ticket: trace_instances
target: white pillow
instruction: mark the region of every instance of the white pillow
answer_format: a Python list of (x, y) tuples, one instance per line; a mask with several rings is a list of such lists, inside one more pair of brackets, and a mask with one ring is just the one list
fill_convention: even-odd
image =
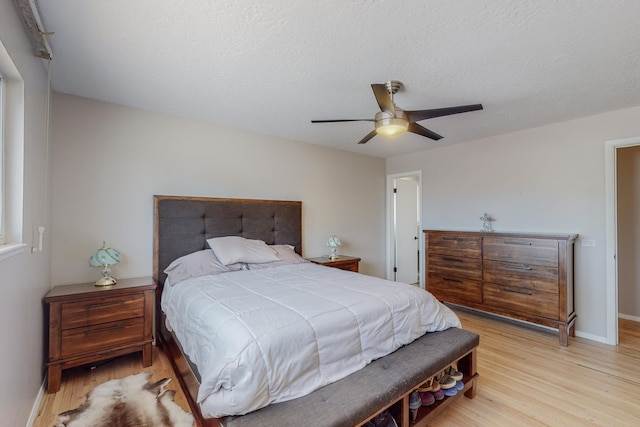
[(212, 250), (223, 265), (230, 265), (236, 263), (266, 263), (280, 260), (276, 251), (268, 246), (264, 241), (247, 239), (237, 236), (227, 236), (208, 239), (207, 241)]
[(164, 271), (168, 275), (166, 283), (172, 285), (192, 277), (197, 277), (207, 275), (217, 275), (225, 272), (236, 271), (245, 268), (245, 264), (240, 263), (227, 265), (223, 265), (216, 257), (212, 251), (207, 249), (195, 252), (181, 257), (173, 261)]
[(299, 263), (310, 262), (303, 258), (297, 253), (295, 251), (295, 247), (291, 245), (271, 245), (270, 247), (276, 251), (278, 257), (290, 264), (295, 264)]
[(309, 262), (296, 253), (294, 246), (288, 245), (271, 245), (270, 247), (274, 249), (277, 253), (277, 256), (282, 260), (268, 263), (252, 264), (247, 264), (248, 270), (253, 270), (276, 267), (278, 266), (285, 265), (304, 263)]

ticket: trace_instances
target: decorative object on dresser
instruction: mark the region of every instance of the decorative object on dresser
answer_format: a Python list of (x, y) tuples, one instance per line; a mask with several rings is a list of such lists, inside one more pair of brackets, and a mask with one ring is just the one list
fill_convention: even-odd
[(426, 289), (440, 300), (558, 329), (560, 346), (568, 346), (568, 336), (573, 336), (576, 316), (574, 304), (573, 251), (576, 234), (550, 234), (447, 231), (425, 230), (426, 262)]
[(482, 222), (482, 231), (485, 232), (493, 232), (491, 221), (493, 221), (493, 217), (492, 219), (487, 213), (485, 213), (479, 218)]
[(330, 247), (331, 253), (329, 257), (330, 260), (337, 260), (339, 257), (336, 252), (338, 247), (342, 245), (341, 241), (335, 234), (331, 234), (327, 240), (326, 243), (326, 247)]
[(340, 255), (339, 259), (331, 259), (331, 257), (323, 256), (324, 257), (306, 258), (306, 259), (311, 262), (322, 265), (336, 268), (349, 271), (358, 272), (359, 270), (359, 263), (361, 260), (361, 258), (348, 256), (344, 255)]
[(103, 277), (95, 282), (95, 286), (111, 286), (116, 284), (117, 280), (110, 276), (110, 266), (119, 263), (121, 260), (121, 255), (117, 250), (107, 247), (105, 242), (103, 240), (103, 245), (92, 254), (89, 260), (89, 264), (94, 267), (100, 267)]
[(122, 279), (117, 287), (95, 287), (90, 283), (54, 287), (43, 299), (45, 307), (45, 317), (48, 321), (48, 393), (59, 391), (61, 380), (61, 370), (87, 364), (139, 351), (142, 352), (143, 367), (151, 366), (152, 360), (152, 336), (154, 293), (156, 286), (153, 280), (148, 278)]

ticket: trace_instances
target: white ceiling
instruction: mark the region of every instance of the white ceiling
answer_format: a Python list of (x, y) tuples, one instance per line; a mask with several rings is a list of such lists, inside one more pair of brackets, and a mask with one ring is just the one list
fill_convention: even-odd
[[(56, 33), (48, 38), (53, 51), (52, 88), (61, 92), (256, 132), (383, 157), (407, 153), (640, 105), (640, 0), (274, 0), (266, 1), (226, 0), (36, 0), (45, 30)], [(379, 109), (369, 85), (393, 79), (404, 81), (405, 88), (394, 97), (398, 107), (409, 110), (482, 103), (485, 110), (422, 121), (422, 125), (444, 136), (438, 143), (410, 133), (392, 140), (377, 136), (363, 146), (356, 143), (374, 127), (370, 122), (311, 124), (311, 119), (373, 118)]]

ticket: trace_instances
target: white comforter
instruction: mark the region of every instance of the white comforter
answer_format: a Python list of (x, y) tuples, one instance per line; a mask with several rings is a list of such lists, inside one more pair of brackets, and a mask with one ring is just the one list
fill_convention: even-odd
[(203, 415), (209, 417), (244, 414), (275, 402), (290, 400), (307, 394), (320, 387), (338, 380), (362, 368), (373, 360), (388, 354), (428, 332), (461, 326), (458, 317), (429, 293), (416, 287), (309, 263), (305, 263), (258, 270), (230, 272), (216, 276), (206, 276), (188, 279), (163, 289), (162, 308), (171, 327), (188, 355), (197, 366), (201, 377), (198, 399)]

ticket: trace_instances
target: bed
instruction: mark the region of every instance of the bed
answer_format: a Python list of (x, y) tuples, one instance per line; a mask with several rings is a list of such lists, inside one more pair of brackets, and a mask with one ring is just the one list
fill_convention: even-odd
[[(197, 364), (208, 358), (215, 360), (220, 351), (197, 351), (192, 341), (207, 343), (204, 347), (215, 348), (204, 337), (242, 328), (219, 328), (190, 341), (185, 334), (181, 313), (192, 312), (222, 316), (212, 321), (218, 325), (226, 324), (229, 301), (247, 299), (258, 309), (241, 322), (279, 325), (293, 333), (303, 333), (289, 326), (300, 313), (299, 306), (293, 305), (295, 312), (275, 318), (269, 317), (270, 310), (260, 310), (265, 304), (288, 305), (290, 300), (312, 301), (314, 295), (332, 310), (346, 299), (355, 301), (363, 294), (378, 301), (382, 311), (391, 299), (402, 300), (401, 295), (389, 295), (387, 281), (353, 273), (302, 262), (302, 202), (167, 196), (154, 196), (154, 279), (158, 282), (156, 337), (171, 361), (199, 426), (301, 425), (352, 426), (365, 424), (369, 419), (383, 411), (390, 411), (402, 427), (409, 427), (408, 394), (428, 378), (454, 362), (464, 374), (464, 395), (474, 397), (476, 381), (476, 350), (479, 340), (477, 335), (451, 326), (454, 321), (447, 314), (422, 321), (416, 328), (398, 327), (393, 334), (394, 347), (386, 348), (384, 343), (374, 342), (372, 352), (365, 357), (335, 356), (328, 368), (325, 364), (319, 379), (305, 376), (305, 370), (299, 370), (305, 386), (298, 389), (285, 384), (281, 387), (284, 391), (255, 406), (240, 406), (240, 416), (221, 416), (234, 412), (226, 408), (219, 414), (213, 412), (203, 395), (203, 390), (212, 388), (207, 367), (202, 376)], [(166, 267), (173, 268), (176, 260), (199, 253), (210, 254), (209, 245), (240, 238), (266, 242), (270, 248), (288, 249), (298, 262), (267, 269), (246, 271), (242, 268), (212, 277), (188, 277), (177, 284), (167, 280)], [(286, 369), (264, 368), (269, 388), (281, 378), (271, 372), (297, 372), (297, 367), (313, 356), (313, 352), (297, 361), (294, 354), (306, 355), (303, 334), (285, 346), (294, 348), (291, 360), (285, 360)], [(357, 313), (359, 304), (347, 304), (348, 316), (331, 313), (345, 325), (341, 339), (345, 344), (355, 341), (350, 332), (363, 327)], [(399, 308), (387, 310), (391, 318), (379, 322), (366, 336), (381, 334), (389, 324), (407, 325)], [(454, 400), (450, 398), (423, 410), (412, 425), (422, 425)], [(227, 400), (234, 404), (243, 400), (254, 401), (258, 393), (249, 388)], [(256, 382), (260, 391), (261, 369), (253, 366), (241, 382)], [(408, 298), (400, 306), (415, 305), (421, 290), (408, 289)], [(188, 300), (187, 305), (180, 308), (163, 307), (163, 293), (166, 300)], [(337, 286), (349, 293), (331, 301), (331, 286)], [(318, 303), (307, 306), (313, 321), (318, 320)], [(339, 353), (326, 350), (346, 347), (327, 340), (325, 353)], [(226, 295), (222, 305), (218, 300), (211, 306), (201, 305), (214, 297)], [(328, 325), (317, 321), (310, 330), (312, 334)], [(360, 317), (383, 318), (384, 314), (364, 314)], [(353, 399), (366, 389), (377, 391), (364, 394), (365, 398)], [(239, 341), (240, 337), (233, 337), (243, 349), (252, 345)], [(194, 290), (196, 296), (182, 296), (187, 289)], [(259, 284), (274, 279), (269, 288)], [(282, 289), (277, 297), (271, 289)], [(334, 375), (332, 364), (340, 367)], [(268, 295), (257, 295), (265, 288)], [(206, 316), (198, 315), (195, 323)], [(227, 259), (225, 265), (236, 265)], [(237, 366), (248, 366), (242, 360)], [(403, 337), (404, 330), (413, 331)], [(218, 408), (225, 399), (214, 404)], [(217, 389), (227, 389), (218, 383)], [(215, 376), (227, 378), (229, 374)], [(421, 312), (433, 311), (420, 308)]]

